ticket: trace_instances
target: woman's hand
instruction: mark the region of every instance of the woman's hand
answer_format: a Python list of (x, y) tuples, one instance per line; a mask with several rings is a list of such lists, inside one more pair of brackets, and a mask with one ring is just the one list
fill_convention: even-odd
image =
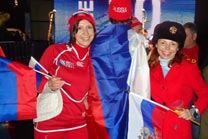
[(192, 120), (193, 118), (189, 109), (183, 109), (182, 111), (178, 112), (178, 117), (181, 118), (185, 119), (186, 120)]
[(53, 91), (55, 91), (59, 89), (63, 86), (64, 83), (65, 82), (61, 80), (61, 78), (55, 76), (51, 76), (53, 77), (49, 79), (48, 82), (48, 87)]

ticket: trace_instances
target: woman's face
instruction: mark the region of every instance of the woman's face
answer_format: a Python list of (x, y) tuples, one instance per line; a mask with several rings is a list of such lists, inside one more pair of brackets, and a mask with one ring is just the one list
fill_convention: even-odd
[(76, 43), (82, 47), (84, 48), (88, 47), (94, 38), (95, 34), (93, 26), (88, 20), (82, 20), (80, 22), (79, 21), (78, 30), (75, 36), (76, 40)]
[(179, 49), (179, 44), (175, 41), (174, 41), (167, 39), (159, 39), (156, 45), (157, 49), (158, 52), (161, 58), (166, 59), (170, 59), (174, 58), (176, 54)]

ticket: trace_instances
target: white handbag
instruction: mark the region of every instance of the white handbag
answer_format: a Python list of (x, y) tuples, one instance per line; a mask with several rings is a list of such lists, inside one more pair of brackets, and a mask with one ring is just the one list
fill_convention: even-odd
[(47, 82), (44, 88), (42, 93), (38, 95), (37, 100), (37, 118), (33, 119), (34, 122), (38, 122), (50, 119), (60, 114), (63, 108), (63, 101), (62, 96), (60, 90), (53, 91), (52, 92), (48, 86), (48, 84)]

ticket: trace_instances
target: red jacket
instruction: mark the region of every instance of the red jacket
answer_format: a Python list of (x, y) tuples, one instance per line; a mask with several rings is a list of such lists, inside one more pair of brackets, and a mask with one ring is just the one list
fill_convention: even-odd
[(197, 43), (194, 47), (190, 48), (183, 48), (181, 51), (186, 57), (188, 60), (195, 61), (197, 62), (198, 60), (199, 51), (199, 47)]
[[(161, 104), (171, 108), (174, 101), (178, 100), (182, 100), (184, 104), (184, 108), (189, 108), (190, 103), (193, 99), (194, 96), (193, 91), (198, 95), (198, 101), (194, 105), (199, 109), (200, 113), (204, 112), (208, 105), (208, 87), (203, 80), (198, 69), (197, 64), (190, 62), (192, 61), (187, 61), (183, 60), (181, 64), (176, 64), (178, 63), (173, 64), (165, 78), (164, 78), (163, 74), (162, 69), (159, 63), (154, 67), (150, 68), (151, 91), (151, 96), (153, 100)], [(160, 119), (157, 120), (162, 129), (162, 133), (158, 133), (159, 138), (166, 139), (192, 139), (191, 128), (191, 122), (178, 117), (177, 115), (169, 111), (161, 109), (157, 109), (157, 113)]]
[[(81, 60), (77, 56), (78, 53), (79, 56), (79, 51), (76, 55), (76, 50), (70, 48), (65, 44), (55, 44), (47, 48), (40, 60), (40, 64), (45, 68), (48, 70), (51, 75), (55, 75), (71, 85), (72, 86), (64, 85), (63, 88), (67, 93), (69, 96), (76, 100), (80, 100), (85, 96), (89, 89), (90, 82), (89, 67), (90, 58), (89, 54), (85, 53), (87, 57), (83, 60)], [(71, 128), (75, 127), (80, 126), (86, 123), (85, 117), (83, 115), (86, 110), (83, 102), (81, 103), (76, 103), (72, 101), (61, 91), (62, 96), (63, 100), (63, 108), (61, 113), (57, 116), (51, 119), (44, 121), (38, 123), (38, 129), (45, 130), (51, 130)], [(41, 82), (41, 86), (39, 90), (40, 92), (42, 88), (43, 88), (47, 80), (45, 80)], [(55, 61), (55, 58), (57, 58), (57, 61)]]

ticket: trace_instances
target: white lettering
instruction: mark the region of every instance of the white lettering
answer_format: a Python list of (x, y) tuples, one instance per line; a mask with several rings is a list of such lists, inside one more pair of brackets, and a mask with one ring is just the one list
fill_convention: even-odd
[(78, 1), (78, 9), (81, 9), (86, 10), (90, 12), (93, 12), (94, 10), (94, 1), (92, 0), (88, 1)]
[(123, 13), (127, 12), (127, 8), (125, 7), (115, 7), (113, 8), (115, 12), (119, 13)]

